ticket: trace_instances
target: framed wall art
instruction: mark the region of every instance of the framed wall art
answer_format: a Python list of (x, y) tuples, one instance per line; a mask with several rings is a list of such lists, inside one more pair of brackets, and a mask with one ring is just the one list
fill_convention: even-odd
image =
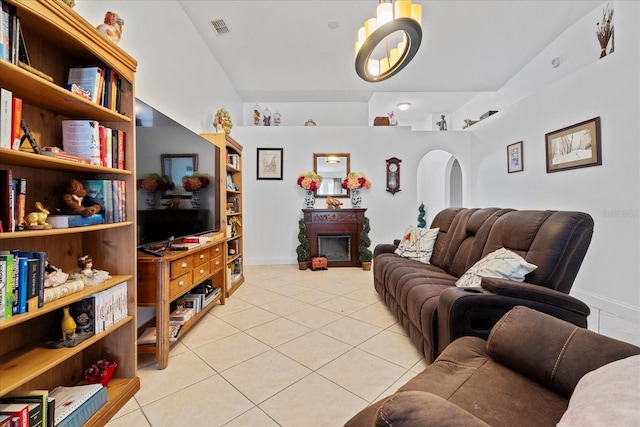
[(514, 143), (507, 146), (507, 167), (508, 173), (519, 172), (523, 171), (523, 141), (518, 142)]
[(592, 119), (546, 134), (546, 165), (547, 173), (592, 166), (602, 165), (601, 150), (600, 116)]
[(257, 148), (257, 180), (283, 180), (283, 148)]

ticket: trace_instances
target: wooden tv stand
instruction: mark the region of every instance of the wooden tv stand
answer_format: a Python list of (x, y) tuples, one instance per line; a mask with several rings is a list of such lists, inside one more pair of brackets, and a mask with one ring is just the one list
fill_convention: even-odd
[[(138, 306), (156, 307), (155, 325), (157, 337), (156, 344), (138, 344), (138, 353), (156, 353), (158, 369), (164, 369), (168, 364), (169, 352), (171, 344), (169, 337), (170, 304), (207, 279), (212, 278), (213, 286), (221, 288), (222, 292), (204, 308), (185, 323), (180, 332), (180, 337), (185, 333), (219, 301), (220, 305), (225, 303), (225, 267), (226, 263), (224, 247), (225, 237), (221, 234), (211, 236), (211, 241), (187, 251), (174, 251), (162, 257), (158, 257), (138, 251), (137, 258), (137, 278)], [(154, 324), (145, 324), (139, 329), (138, 336), (147, 327)]]

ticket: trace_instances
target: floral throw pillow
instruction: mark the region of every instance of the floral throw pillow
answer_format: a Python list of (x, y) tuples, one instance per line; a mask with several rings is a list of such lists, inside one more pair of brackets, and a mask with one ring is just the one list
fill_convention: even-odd
[(529, 263), (517, 254), (504, 248), (501, 248), (487, 255), (477, 262), (456, 281), (456, 286), (461, 287), (479, 287), (483, 276), (484, 277), (502, 278), (520, 282), (524, 282), (524, 276), (537, 268), (536, 265)]
[(419, 261), (424, 263), (429, 264), (432, 255), (435, 242), (438, 236), (439, 228), (428, 229), (409, 226), (406, 231), (398, 247), (395, 251), (396, 254), (402, 257)]

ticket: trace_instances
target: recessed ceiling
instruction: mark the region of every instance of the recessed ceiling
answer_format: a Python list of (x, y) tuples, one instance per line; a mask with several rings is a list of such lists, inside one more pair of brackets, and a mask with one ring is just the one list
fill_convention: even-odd
[[(388, 95), (392, 106), (407, 100), (412, 102), (411, 111), (419, 108), (421, 97), (433, 112), (449, 111), (449, 107), (470, 98), (475, 92), (496, 91), (573, 23), (601, 5), (603, 1), (571, 0), (477, 0), (417, 1), (423, 7), (423, 40), (417, 55), (409, 65), (394, 77), (380, 83), (367, 83), (356, 75), (354, 61), (354, 44), (357, 30), (367, 18), (373, 16), (378, 2), (374, 0), (336, 1), (286, 0), (280, 1), (216, 0), (202, 1), (180, 0), (180, 4), (212, 53), (224, 69), (243, 102), (367, 102), (375, 95)], [(230, 32), (217, 36), (209, 21), (223, 20)], [(411, 98), (403, 98), (398, 94), (411, 94)], [(433, 98), (442, 99), (442, 104), (434, 103)]]

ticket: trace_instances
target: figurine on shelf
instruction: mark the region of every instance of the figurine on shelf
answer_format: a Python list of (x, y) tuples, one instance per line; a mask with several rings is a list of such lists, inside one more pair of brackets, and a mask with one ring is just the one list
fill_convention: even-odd
[(44, 282), (45, 288), (49, 288), (58, 286), (67, 281), (69, 274), (64, 272), (60, 269), (50, 264), (48, 260), (46, 260), (45, 269), (45, 280)]
[(122, 33), (122, 27), (124, 24), (124, 20), (115, 13), (110, 11), (105, 13), (104, 23), (97, 26), (97, 29), (115, 43), (117, 43), (120, 41)]
[(326, 201), (328, 209), (340, 209), (343, 203), (339, 200), (328, 196), (326, 199)]
[(69, 306), (65, 306), (63, 309), (63, 316), (61, 324), (62, 333), (63, 337), (63, 341), (73, 340), (76, 335), (76, 328), (77, 326), (73, 318), (70, 314), (69, 310)]
[(441, 120), (437, 122), (436, 123), (436, 124), (439, 128), (440, 131), (447, 131), (447, 124), (445, 119), (445, 115), (441, 115)]
[(50, 212), (43, 206), (41, 202), (36, 202), (35, 205), (39, 212), (32, 212), (25, 216), (24, 220), (26, 229), (50, 229), (52, 228), (51, 224), (47, 224), (46, 220)]
[(79, 279), (83, 281), (86, 286), (96, 286), (111, 278), (111, 277), (107, 271), (99, 270), (93, 268), (93, 261), (91, 257), (87, 255), (84, 255), (78, 258), (78, 265), (81, 270), (72, 272), (71, 277), (74, 279)]
[(87, 192), (82, 183), (76, 179), (72, 179), (67, 189), (68, 194), (64, 194), (63, 199), (67, 208), (67, 213), (71, 214), (80, 215), (84, 217), (88, 217), (101, 211), (101, 206), (88, 196), (87, 198)]

